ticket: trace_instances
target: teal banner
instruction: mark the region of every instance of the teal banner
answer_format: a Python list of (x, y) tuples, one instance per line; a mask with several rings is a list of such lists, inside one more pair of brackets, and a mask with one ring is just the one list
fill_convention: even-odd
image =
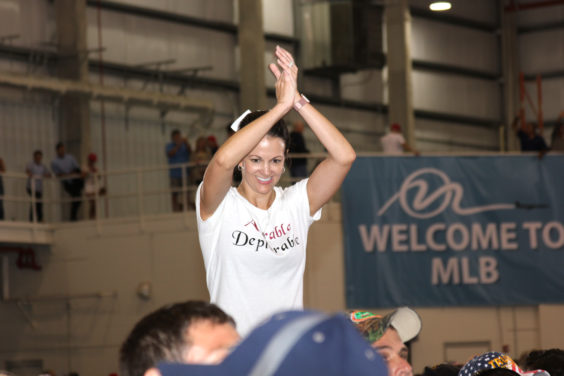
[(343, 219), (345, 239), (347, 304), (351, 307), (502, 305), (552, 303), (564, 303), (564, 155), (548, 155), (541, 159), (530, 155), (516, 156), (443, 157), (374, 157), (358, 158), (343, 185)]

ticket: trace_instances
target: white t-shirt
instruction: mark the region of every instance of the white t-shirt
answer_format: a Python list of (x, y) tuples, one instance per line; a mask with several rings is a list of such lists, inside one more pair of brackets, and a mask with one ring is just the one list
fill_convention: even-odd
[(196, 198), (196, 207), (200, 246), (202, 250), (206, 270), (207, 284), (211, 300), (234, 318), (240, 335), (244, 336), (256, 325), (272, 314), (284, 310), (303, 308), (303, 276), (306, 258), (306, 246), (309, 226), (321, 217), (321, 209), (311, 217), (306, 187), (307, 178), (286, 189), (275, 187), (276, 198), (268, 210), (259, 209), (250, 203), (232, 186), (214, 214), (205, 221), (200, 220), (200, 192), (202, 184), (198, 187)]
[[(102, 186), (102, 176), (98, 174), (96, 170), (91, 170), (89, 166), (86, 164), (82, 166), (82, 171), (88, 172), (84, 180), (84, 193), (87, 195), (95, 195), (97, 190), (99, 191)], [(97, 177), (97, 182), (96, 180)]]
[(35, 184), (34, 188), (35, 192), (42, 193), (43, 191), (43, 179), (45, 175), (49, 173), (48, 169), (42, 164), (36, 164), (33, 160), (26, 165), (26, 171), (29, 171), (33, 177), (28, 179), (26, 186), (26, 190), (27, 189), (31, 190), (31, 182), (32, 178), (36, 181), (33, 183)]
[(384, 153), (396, 155), (403, 154), (404, 149), (402, 148), (405, 143), (405, 139), (401, 133), (390, 132), (386, 135), (380, 138)]

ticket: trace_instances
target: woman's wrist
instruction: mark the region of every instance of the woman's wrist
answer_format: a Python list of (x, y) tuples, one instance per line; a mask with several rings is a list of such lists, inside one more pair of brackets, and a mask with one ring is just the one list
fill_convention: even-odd
[(299, 111), (301, 108), (310, 103), (309, 99), (304, 95), (302, 94), (298, 94), (297, 97), (295, 97), (293, 106), (294, 110)]
[(276, 105), (272, 109), (279, 108), (281, 112), (282, 111), (284, 115), (291, 110), (293, 105), (294, 105), (294, 101), (286, 101), (282, 102), (276, 102)]
[(296, 91), (294, 98), (293, 104), (295, 105), (298, 102), (302, 99), (302, 94), (298, 91)]
[(283, 116), (287, 114), (292, 108), (293, 104), (293, 102), (277, 102), (275, 106), (270, 110), (275, 112), (279, 112), (278, 111), (282, 114), (280, 115)]

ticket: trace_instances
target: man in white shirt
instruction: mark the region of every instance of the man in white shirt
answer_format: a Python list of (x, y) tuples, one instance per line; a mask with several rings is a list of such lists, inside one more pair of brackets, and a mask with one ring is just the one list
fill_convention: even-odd
[[(36, 150), (33, 154), (33, 160), (26, 165), (26, 172), (29, 177), (26, 186), (27, 193), (31, 196), (35, 196), (36, 201), (35, 206), (35, 219), (39, 222), (43, 222), (43, 204), (42, 200), (43, 188), (43, 178), (47, 178), (51, 176), (50, 172), (42, 162), (42, 157), (43, 155), (41, 150)], [(34, 221), (33, 207), (31, 207), (29, 217), (30, 221)]]
[(384, 154), (397, 155), (401, 155), (405, 151), (412, 152), (418, 155), (419, 153), (408, 144), (405, 140), (402, 134), (400, 125), (394, 122), (390, 127), (390, 133), (380, 138)]

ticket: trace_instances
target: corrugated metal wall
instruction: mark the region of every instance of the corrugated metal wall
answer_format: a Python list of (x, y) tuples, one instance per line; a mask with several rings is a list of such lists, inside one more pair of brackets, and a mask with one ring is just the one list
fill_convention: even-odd
[[(542, 79), (543, 112), (545, 121), (555, 121), (564, 111), (564, 78), (561, 74), (554, 76), (549, 74), (555, 72), (562, 72), (564, 65), (564, 29), (560, 27), (552, 27), (545, 28), (519, 33), (519, 48), (521, 69), (527, 75), (550, 75)], [(556, 25), (564, 21), (564, 6), (551, 6), (519, 13), (519, 25), (525, 27), (534, 29), (535, 27), (549, 24)], [(537, 99), (537, 86), (535, 81), (526, 81), (526, 87), (536, 105)], [(528, 120), (536, 121), (536, 116), (531, 106), (527, 103), (525, 107)], [(550, 146), (551, 140), (552, 127), (545, 127), (544, 138)]]
[[(173, 127), (178, 129), (185, 135), (190, 133), (188, 127), (177, 124), (161, 123), (156, 110), (135, 111), (135, 108), (127, 114), (122, 105), (121, 111), (115, 106), (108, 106), (110, 111), (105, 115), (107, 170), (112, 171), (130, 170), (134, 168), (163, 167), (167, 165), (165, 146), (170, 138), (170, 132)], [(108, 204), (110, 212), (110, 217), (130, 216), (138, 214), (137, 196), (138, 183), (135, 170), (127, 174), (113, 173), (108, 176), (107, 187), (109, 195), (124, 195), (124, 197), (111, 199)], [(91, 130), (93, 152), (100, 156), (99, 161), (99, 167), (103, 166), (101, 116), (96, 102), (92, 104)], [(168, 189), (169, 184), (167, 170), (152, 171), (143, 171), (142, 187), (143, 191), (152, 191)], [(170, 203), (169, 194), (163, 194), (146, 197), (144, 201), (144, 209), (147, 214), (165, 213), (170, 211)]]
[[(500, 49), (498, 36), (494, 33), (413, 16), (412, 21), (412, 59), (421, 61), (494, 74), (500, 74)], [(414, 109), (489, 120), (498, 120), (502, 126), (502, 101), (501, 86), (497, 80), (480, 78), (444, 72), (434, 72), (414, 69), (413, 73)], [(416, 136), (418, 148), (423, 151), (445, 151), (496, 150), (499, 144), (499, 130), (494, 127), (473, 126), (452, 121), (440, 121), (416, 118)], [(458, 1), (448, 15), (485, 23), (498, 24), (497, 12), (497, 1), (481, 0), (468, 3)], [(428, 8), (428, 1), (410, 0), (410, 4), (419, 8)]]

